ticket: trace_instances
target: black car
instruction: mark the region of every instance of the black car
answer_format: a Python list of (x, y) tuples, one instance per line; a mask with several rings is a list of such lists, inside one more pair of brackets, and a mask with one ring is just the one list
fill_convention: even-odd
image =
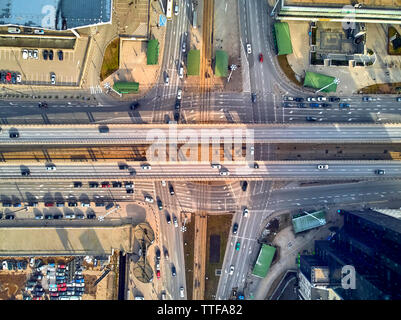
[(15, 216), (13, 215), (7, 215), (6, 214), (5, 219), (10, 220), (14, 220), (15, 218)]
[(317, 121), (317, 118), (315, 117), (307, 116), (306, 119), (306, 121)]
[(96, 202), (95, 205), (97, 207), (104, 207), (105, 206), (104, 202)]
[(90, 182), (89, 185), (90, 188), (98, 188), (99, 186), (100, 185), (96, 182)]
[(53, 50), (50, 50), (49, 53), (49, 60), (53, 60), (53, 54), (54, 56)]
[(2, 83), (6, 83), (6, 73), (5, 72), (1, 72), (0, 74), (0, 78)]
[(300, 103), (296, 106), (298, 106), (298, 108), (306, 108), (306, 107), (305, 103)]
[(242, 186), (242, 191), (246, 191), (247, 189), (248, 184), (247, 181), (243, 181)]
[(122, 170), (128, 169), (128, 165), (124, 164), (120, 164), (122, 165), (119, 165), (119, 169)]
[(171, 222), (171, 218), (169, 214), (167, 212), (166, 219), (167, 223), (170, 224)]
[(174, 121), (177, 121), (178, 123), (179, 117), (179, 112), (175, 112), (174, 115)]
[(82, 214), (77, 214), (76, 217), (76, 219), (83, 219), (86, 217)]
[(169, 188), (170, 195), (174, 195), (174, 189), (172, 185), (170, 183)]
[(332, 102), (339, 102), (340, 100), (340, 98), (336, 97), (329, 97), (329, 101)]
[(175, 107), (176, 111), (177, 110), (179, 109), (181, 104), (180, 100), (176, 100)]
[(62, 219), (63, 217), (64, 216), (60, 214), (56, 214), (52, 217), (55, 219)]
[(81, 188), (82, 186), (82, 182), (74, 182), (74, 188)]
[(39, 108), (47, 108), (48, 106), (46, 102), (39, 102), (38, 105)]
[(53, 219), (53, 215), (51, 214), (47, 214), (43, 217), (47, 220), (49, 220)]
[(176, 276), (176, 269), (174, 265), (173, 265), (171, 269), (172, 273), (172, 276)]
[(160, 260), (160, 250), (157, 246), (155, 249), (155, 255), (157, 260)]
[(295, 100), (297, 102), (303, 102), (304, 100), (304, 98), (300, 97), (296, 97)]
[(257, 99), (257, 95), (254, 93), (252, 93), (251, 96), (252, 103), (255, 103)]
[(88, 213), (87, 216), (88, 219), (95, 219), (96, 217), (97, 216), (93, 213)]
[(22, 176), (29, 176), (30, 174), (30, 170), (23, 170), (21, 173)]
[(100, 133), (108, 133), (109, 131), (109, 127), (107, 126), (99, 126), (98, 130), (99, 130)]
[(0, 211), (0, 219), (4, 218), (3, 217), (3, 215)]
[(71, 207), (77, 207), (78, 206), (77, 202), (71, 202), (73, 201), (69, 202), (68, 201), (68, 206)]
[(61, 62), (63, 59), (63, 52), (64, 51), (60, 50), (58, 52), (58, 58)]
[(254, 163), (253, 168), (255, 169), (259, 169), (259, 165), (256, 163)]
[(157, 205), (159, 210), (162, 210), (163, 208), (162, 201), (159, 199), (157, 199)]
[(375, 170), (375, 174), (380, 175), (384, 175), (385, 174), (385, 170), (381, 169), (377, 169), (379, 170)]
[(233, 234), (237, 234), (238, 228), (238, 223), (235, 223), (233, 226)]
[(112, 185), (114, 188), (122, 187), (122, 183), (120, 182), (113, 182)]
[(43, 50), (43, 59), (46, 60), (48, 59), (49, 54), (48, 50)]
[(322, 107), (329, 107), (332, 105), (327, 103), (322, 103)]
[(131, 104), (130, 107), (131, 110), (134, 110), (140, 106), (141, 105), (137, 102), (135, 102)]
[(10, 138), (18, 138), (19, 137), (19, 133), (17, 132), (11, 132), (9, 135)]
[(133, 194), (134, 193), (134, 189), (126, 189), (126, 193), (129, 194)]
[(12, 83), (12, 84), (16, 84), (17, 82), (17, 77), (16, 73), (12, 73), (12, 79), (11, 77)]

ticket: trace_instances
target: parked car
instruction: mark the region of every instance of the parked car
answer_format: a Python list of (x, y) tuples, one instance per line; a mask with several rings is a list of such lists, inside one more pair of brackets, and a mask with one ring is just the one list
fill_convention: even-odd
[(77, 207), (78, 203), (77, 205), (77, 202), (70, 201), (69, 203), (68, 201), (68, 206), (71, 207)]
[(366, 102), (373, 101), (373, 98), (369, 96), (363, 96), (362, 99), (362, 101)]
[(50, 77), (51, 81), (51, 84), (55, 85), (56, 83), (56, 77), (55, 73), (51, 73)]
[(385, 174), (385, 170), (381, 169), (377, 169), (376, 171), (375, 169), (375, 174), (380, 175), (384, 175)]
[(18, 138), (19, 137), (19, 133), (17, 132), (10, 132), (9, 135), (10, 138)]
[(42, 55), (43, 55), (43, 59), (46, 60), (48, 59), (49, 54), (48, 50), (44, 49), (46, 50), (43, 50)]
[(12, 79), (11, 80), (12, 84), (16, 84), (17, 82), (17, 77), (16, 73), (12, 73)]
[(232, 230), (233, 234), (237, 234), (238, 228), (238, 223), (234, 223), (233, 228), (233, 232)]
[(22, 58), (24, 59), (28, 59), (28, 50), (27, 49), (23, 49), (22, 52)]
[(340, 98), (339, 97), (335, 97), (331, 96), (330, 98), (329, 96), (329, 101), (332, 102), (339, 102), (340, 100)]
[(243, 217), (248, 217), (249, 212), (248, 208), (244, 208), (243, 211)]
[(315, 117), (307, 116), (306, 119), (306, 121), (317, 121), (317, 118)]
[(82, 182), (74, 182), (74, 188), (81, 188), (82, 186)]
[(117, 188), (122, 187), (122, 183), (120, 182), (113, 182), (112, 184), (113, 188)]
[(33, 51), (33, 55), (32, 56), (34, 59), (38, 59), (39, 57), (39, 53), (37, 49), (36, 49), (34, 50)]
[(326, 170), (330, 167), (326, 164), (321, 164), (316, 167), (320, 170)]
[(154, 201), (152, 197), (148, 195), (145, 196), (145, 201), (151, 203), (155, 202)]
[(53, 50), (49, 50), (49, 60), (53, 60), (53, 56), (54, 56)]
[(320, 105), (317, 103), (311, 103), (308, 105), (312, 108), (318, 108)]
[(248, 183), (247, 181), (243, 181), (242, 186), (242, 191), (244, 191), (244, 193), (247, 189)]
[(22, 81), (22, 77), (21, 74), (18, 73), (16, 78), (16, 82), (19, 83), (23, 82)]
[(61, 62), (63, 59), (63, 52), (64, 51), (60, 50), (58, 52), (58, 58)]
[(350, 104), (346, 103), (339, 103), (339, 107), (342, 108), (349, 108), (350, 106)]

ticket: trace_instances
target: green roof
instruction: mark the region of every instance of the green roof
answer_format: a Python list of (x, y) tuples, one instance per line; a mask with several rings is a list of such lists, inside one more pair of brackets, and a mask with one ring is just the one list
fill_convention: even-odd
[(273, 247), (265, 244), (263, 244), (260, 250), (259, 255), (256, 262), (252, 272), (253, 275), (263, 278), (267, 275), (274, 256), (276, 250), (277, 249)]
[(278, 22), (274, 24), (275, 36), (277, 45), (278, 55), (281, 55), (290, 54), (293, 52), (292, 47), (290, 33), (288, 23), (284, 22)]
[(313, 72), (308, 72), (307, 70), (304, 82), (304, 86), (313, 88), (318, 89), (320, 89), (330, 84), (332, 84), (331, 85), (320, 91), (325, 92), (335, 92), (337, 88), (337, 84), (333, 82), (335, 79), (335, 77), (325, 75)]
[(227, 77), (228, 71), (228, 55), (225, 51), (219, 50), (218, 51), (217, 49), (216, 54), (215, 74), (218, 77)]
[(139, 83), (135, 82), (115, 82), (113, 86), (113, 89), (120, 93), (134, 93), (138, 92), (139, 88)]
[(147, 65), (154, 65), (158, 64), (159, 47), (159, 43), (157, 39), (152, 39), (148, 41), (147, 52)]
[(325, 213), (325, 211), (316, 211), (318, 212), (308, 213), (310, 214), (302, 213), (293, 216), (292, 218), (292, 222), (295, 233), (298, 233), (304, 231), (321, 226), (326, 224)]
[(187, 74), (190, 75), (199, 75), (200, 73), (200, 50), (191, 50), (188, 52), (187, 63), (188, 63), (187, 68)]

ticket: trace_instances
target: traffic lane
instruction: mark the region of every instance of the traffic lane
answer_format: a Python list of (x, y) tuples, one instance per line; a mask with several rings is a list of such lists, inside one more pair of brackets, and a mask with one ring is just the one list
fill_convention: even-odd
[[(4, 165), (0, 166), (0, 177), (7, 178), (22, 178), (28, 180), (34, 178), (57, 178), (92, 179), (92, 177), (97, 179), (101, 178), (108, 179), (114, 178), (149, 179), (161, 179), (165, 177), (173, 178), (178, 177), (197, 178), (195, 177), (217, 178), (223, 180), (233, 178), (238, 178), (242, 179), (270, 177), (275, 178), (292, 178), (290, 177), (321, 179), (333, 177), (352, 178), (356, 177), (375, 178), (392, 178), (401, 177), (401, 163), (397, 161), (363, 161), (353, 162), (341, 161), (341, 163), (328, 161), (320, 161), (305, 163), (296, 163), (288, 161), (289, 162), (275, 163), (272, 162), (266, 163), (259, 162), (259, 169), (255, 169), (248, 164), (223, 164), (223, 171), (230, 174), (225, 175), (221, 175), (218, 169), (211, 168), (210, 164), (198, 163), (200, 164), (172, 163), (168, 163), (161, 165), (153, 165), (151, 170), (144, 170), (138, 165), (131, 165), (131, 173), (127, 170), (119, 170), (116, 165), (105, 164), (101, 165), (96, 164), (90, 165), (57, 165), (57, 170), (53, 171), (46, 170), (45, 166), (36, 164), (16, 165)], [(320, 170), (316, 167), (322, 163), (331, 165), (325, 170)], [(381, 175), (375, 174), (378, 169), (384, 169), (386, 174)], [(21, 173), (30, 170), (30, 175), (23, 177)]]

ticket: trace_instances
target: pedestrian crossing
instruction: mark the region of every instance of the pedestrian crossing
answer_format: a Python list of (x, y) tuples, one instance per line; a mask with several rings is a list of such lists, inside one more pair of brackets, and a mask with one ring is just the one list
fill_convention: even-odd
[(90, 93), (93, 94), (101, 93), (103, 92), (101, 87), (98, 85), (96, 86), (91, 86), (90, 89)]

